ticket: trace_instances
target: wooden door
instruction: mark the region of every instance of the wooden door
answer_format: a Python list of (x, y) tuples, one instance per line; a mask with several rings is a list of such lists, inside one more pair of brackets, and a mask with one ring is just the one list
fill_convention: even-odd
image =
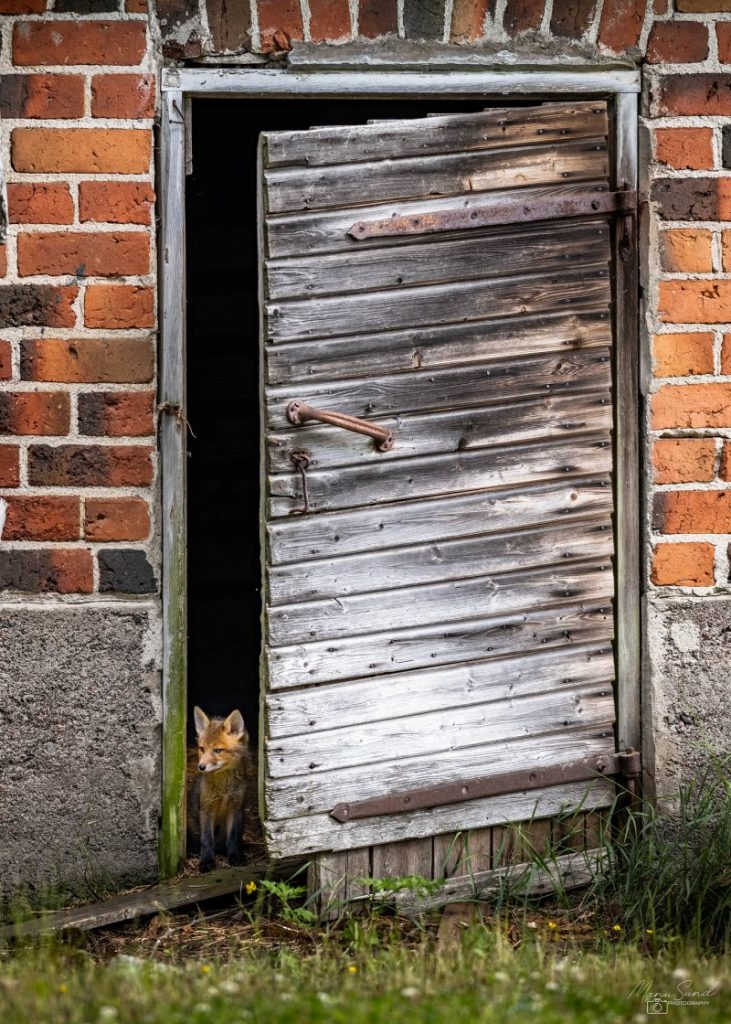
[[(260, 155), (264, 437), (265, 611), (263, 767), (265, 832), (271, 854), (280, 855), (352, 848), (553, 814), (583, 802), (583, 808), (607, 806), (614, 794), (609, 780), (587, 782), (580, 769), (615, 753), (613, 618), (611, 212), (606, 102), (588, 101), (262, 135)], [(381, 452), (369, 438), (323, 422), (290, 423), (287, 407), (294, 401), (367, 420), (394, 432), (393, 448)], [(496, 795), (428, 800), (433, 787), (497, 778)], [(359, 803), (393, 797), (403, 802), (398, 809), (357, 815)], [(542, 771), (554, 782), (538, 788), (523, 781)], [(339, 821), (331, 812), (345, 803), (353, 818)]]

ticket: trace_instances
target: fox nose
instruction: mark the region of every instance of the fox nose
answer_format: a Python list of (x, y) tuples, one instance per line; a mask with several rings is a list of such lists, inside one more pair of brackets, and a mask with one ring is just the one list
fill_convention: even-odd
[(205, 764), (201, 762), (201, 763), (198, 764), (198, 768), (199, 772), (205, 772), (206, 768)]

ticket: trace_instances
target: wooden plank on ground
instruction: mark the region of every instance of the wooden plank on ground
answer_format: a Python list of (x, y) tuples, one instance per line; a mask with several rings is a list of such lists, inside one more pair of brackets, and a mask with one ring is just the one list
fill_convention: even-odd
[(264, 878), (288, 878), (303, 865), (302, 858), (288, 858), (277, 861), (257, 861), (247, 866), (217, 870), (204, 875), (181, 877), (130, 892), (122, 893), (92, 904), (44, 914), (30, 920), (0, 928), (0, 942), (7, 942), (19, 938), (69, 930), (83, 931), (104, 927), (188, 905), (201, 903), (227, 895), (243, 894), (246, 883)]

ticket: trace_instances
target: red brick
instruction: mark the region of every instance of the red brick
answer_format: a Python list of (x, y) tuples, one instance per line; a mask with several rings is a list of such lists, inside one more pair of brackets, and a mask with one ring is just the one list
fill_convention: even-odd
[(509, 34), (515, 34), (519, 32), (538, 29), (541, 24), (546, 0), (508, 0), (505, 10), (503, 20), (504, 27)]
[(473, 42), (483, 37), (483, 28), (488, 6), (490, 0), (454, 0), (452, 15), (450, 37), (453, 42)]
[(42, 13), (46, 11), (47, 7), (47, 0), (0, 0), (0, 14), (23, 14)]
[(108, 75), (95, 75), (92, 80), (92, 115), (96, 117), (125, 118), (152, 118), (155, 114), (155, 75), (110, 74)]
[(39, 274), (57, 275), (72, 274), (78, 277), (140, 275), (147, 274), (150, 265), (149, 238), (146, 232), (129, 232), (80, 233), (72, 232), (44, 232), (22, 233), (18, 236), (18, 271), (21, 277)]
[(0, 339), (0, 381), (11, 380), (12, 372), (12, 363), (11, 346), (8, 341)]
[(663, 15), (668, 13), (670, 0), (653, 0), (652, 10), (654, 14), (659, 15)]
[(291, 41), (303, 39), (303, 29), (300, 5), (298, 0), (258, 0), (259, 23), (261, 38), (261, 52), (267, 52), (290, 49)]
[(66, 435), (70, 428), (70, 398), (67, 393), (57, 392), (6, 392), (0, 392), (0, 434), (25, 435)]
[(678, 115), (731, 116), (731, 75), (722, 73), (688, 74), (664, 75), (659, 85), (658, 109), (660, 114)]
[(714, 370), (714, 359), (713, 354), (714, 336), (709, 333), (683, 333), (677, 334), (656, 335), (653, 340), (654, 372), (657, 377), (678, 377), (697, 374), (712, 374)]
[(9, 284), (0, 287), (0, 328), (25, 326), (38, 327), (73, 327), (76, 320), (73, 304), (78, 294), (78, 288), (74, 286), (65, 286), (59, 287), (43, 284)]
[(148, 14), (148, 0), (126, 0), (126, 11), (130, 13)]
[(580, 40), (590, 26), (596, 7), (596, 0), (554, 0), (553, 5), (550, 24), (551, 32), (556, 36)]
[(670, 323), (697, 323), (701, 324), (724, 323), (731, 321), (731, 281), (721, 280), (695, 280), (689, 281), (673, 280), (660, 282), (659, 293), (658, 314), (661, 320)]
[(97, 339), (93, 338), (73, 339), (24, 339), (21, 343), (21, 378), (25, 380), (76, 383), (148, 383), (154, 378), (154, 349), (151, 339)]
[(40, 74), (1, 74), (0, 79), (0, 116), (5, 119), (12, 118), (72, 118), (84, 116), (84, 78), (78, 75)]
[(33, 593), (91, 593), (93, 588), (93, 562), (91, 552), (78, 548), (69, 549), (37, 550), (7, 550), (0, 552), (0, 590), (14, 590)]
[(709, 273), (713, 272), (712, 247), (712, 233), (707, 229), (671, 229), (660, 232), (661, 265), (664, 271), (672, 273)]
[(81, 222), (131, 223), (150, 226), (152, 219), (151, 209), (155, 199), (155, 193), (149, 184), (141, 182), (83, 181), (79, 187), (79, 213)]
[(3, 244), (0, 248), (0, 277), (5, 277), (7, 274), (7, 246)]
[(397, 33), (398, 28), (397, 11), (397, 0), (359, 0), (359, 35), (366, 38), (374, 38), (385, 35)]
[(615, 53), (622, 53), (637, 46), (639, 41), (644, 21), (646, 6), (646, 0), (613, 0), (604, 3), (602, 13), (599, 30), (599, 44)]
[(86, 288), (84, 323), (86, 327), (105, 329), (124, 329), (153, 327), (155, 323), (154, 306), (154, 290), (150, 287), (113, 285), (93, 285)]
[(17, 66), (58, 65), (137, 65), (144, 55), (146, 46), (146, 26), (144, 21), (98, 20), (54, 20), (21, 22), (15, 23), (13, 35), (13, 61)]
[(149, 436), (154, 433), (155, 425), (154, 420), (155, 396), (153, 392), (93, 392), (79, 395), (79, 432), (84, 435), (95, 436)]
[(713, 168), (714, 163), (712, 143), (712, 130), (708, 128), (670, 128), (655, 130), (656, 148), (656, 155), (659, 162), (676, 169), (704, 170)]
[(713, 438), (666, 438), (656, 441), (653, 447), (652, 457), (656, 483), (664, 483), (709, 482), (714, 479), (715, 472), (716, 447)]
[(9, 498), (6, 522), (2, 540), (66, 541), (75, 540), (80, 537), (80, 501), (78, 497), (36, 497), (19, 496)]
[(150, 167), (151, 135), (148, 129), (18, 128), (12, 132), (12, 163), (15, 171), (66, 173), (146, 173)]
[(228, 0), (206, 0), (205, 4), (214, 53), (233, 52), (238, 53), (250, 51), (251, 47), (251, 11), (249, 3), (232, 3)]
[(350, 38), (352, 31), (349, 5), (348, 0), (310, 0), (310, 11), (311, 15), (310, 26), (311, 37), (314, 42), (337, 41)]
[(731, 443), (725, 441), (723, 445), (721, 459), (719, 475), (721, 480), (728, 482), (731, 478)]
[(731, 0), (676, 0), (676, 10), (680, 13), (727, 13), (731, 12)]
[(731, 534), (731, 489), (728, 490), (690, 490), (666, 491), (655, 494), (653, 506), (653, 528), (658, 532), (669, 534)]
[(152, 482), (153, 470), (151, 457), (153, 449), (145, 446), (110, 446), (65, 444), (59, 446), (31, 445), (28, 454), (28, 469), (29, 481), (32, 486), (95, 487), (146, 486)]
[(29, 224), (69, 224), (73, 222), (74, 214), (73, 205), (68, 185), (61, 183), (46, 184), (38, 183), (9, 183), (7, 187), (8, 195), (9, 219), (10, 223)]
[(655, 548), (651, 578), (653, 583), (660, 586), (712, 586), (714, 582), (714, 546), (707, 543), (660, 543)]
[(717, 383), (673, 385), (664, 385), (652, 397), (652, 425), (654, 429), (720, 427), (731, 427), (731, 383)]
[(721, 63), (731, 63), (731, 22), (719, 22), (716, 26), (719, 59)]
[(646, 58), (648, 63), (691, 63), (705, 60), (708, 55), (708, 28), (704, 23), (668, 21), (670, 22), (656, 22), (653, 26), (648, 43)]
[(0, 487), (9, 488), (14, 488), (19, 486), (20, 471), (19, 470), (19, 448), (13, 445), (0, 445)]
[(661, 218), (667, 220), (731, 220), (731, 178), (727, 177), (714, 178), (706, 177), (680, 178), (659, 178), (652, 184), (651, 199), (658, 204), (658, 213)]
[(723, 338), (721, 354), (721, 373), (725, 375), (731, 375), (731, 334), (724, 334)]
[(86, 499), (85, 506), (85, 520), (84, 535), (86, 540), (99, 542), (114, 541), (139, 541), (148, 538), (150, 530), (150, 517), (147, 503), (142, 498), (108, 499)]

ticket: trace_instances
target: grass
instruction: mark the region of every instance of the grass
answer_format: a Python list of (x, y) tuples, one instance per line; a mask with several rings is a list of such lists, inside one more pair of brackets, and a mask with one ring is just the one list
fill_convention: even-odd
[[(440, 914), (428, 912), (412, 920), (384, 910), (383, 891), (421, 888), (419, 878), (381, 880), (361, 916), (344, 916), (330, 926), (317, 926), (304, 901), (300, 880), (260, 883), (239, 906), (202, 915), (160, 915), (141, 926), (130, 925), (95, 933), (76, 943), (45, 940), (0, 953), (0, 1021), (10, 1024), (174, 1024), (320, 1024), (441, 1024), (489, 1024), (502, 1021), (586, 1024), (663, 1019), (725, 1023), (731, 1019), (731, 783), (727, 764), (716, 763), (710, 776), (679, 794), (677, 816), (662, 820), (648, 806), (624, 815), (609, 847), (606, 873), (579, 894), (559, 891), (550, 902), (531, 899), (507, 882), (483, 905), (470, 927), (439, 935)], [(535, 865), (548, 871), (562, 848), (533, 851)], [(530, 824), (510, 839), (530, 856)], [(570, 836), (571, 818), (556, 831)]]
[(318, 1022), (415, 1024), (541, 1021), (545, 1024), (645, 1021), (648, 996), (682, 999), (695, 992), (702, 1004), (670, 1006), (673, 1021), (727, 1022), (731, 1017), (731, 961), (723, 955), (703, 956), (688, 949), (667, 951), (649, 961), (636, 946), (607, 941), (583, 952), (570, 941), (559, 938), (544, 918), (533, 931), (528, 925), (518, 938), (506, 919), (490, 920), (466, 930), (458, 947), (441, 949), (427, 923), (416, 927), (395, 919), (381, 921), (366, 944), (346, 922), (333, 933), (321, 932), (307, 948), (280, 937), (251, 935), (232, 957), (226, 943), (206, 957), (180, 958), (160, 944), (153, 957), (85, 948), (44, 944), (23, 950), (5, 959), (0, 969), (0, 1019), (17, 1024), (94, 1024), (105, 1021), (126, 1024), (243, 1024), (308, 1024)]

